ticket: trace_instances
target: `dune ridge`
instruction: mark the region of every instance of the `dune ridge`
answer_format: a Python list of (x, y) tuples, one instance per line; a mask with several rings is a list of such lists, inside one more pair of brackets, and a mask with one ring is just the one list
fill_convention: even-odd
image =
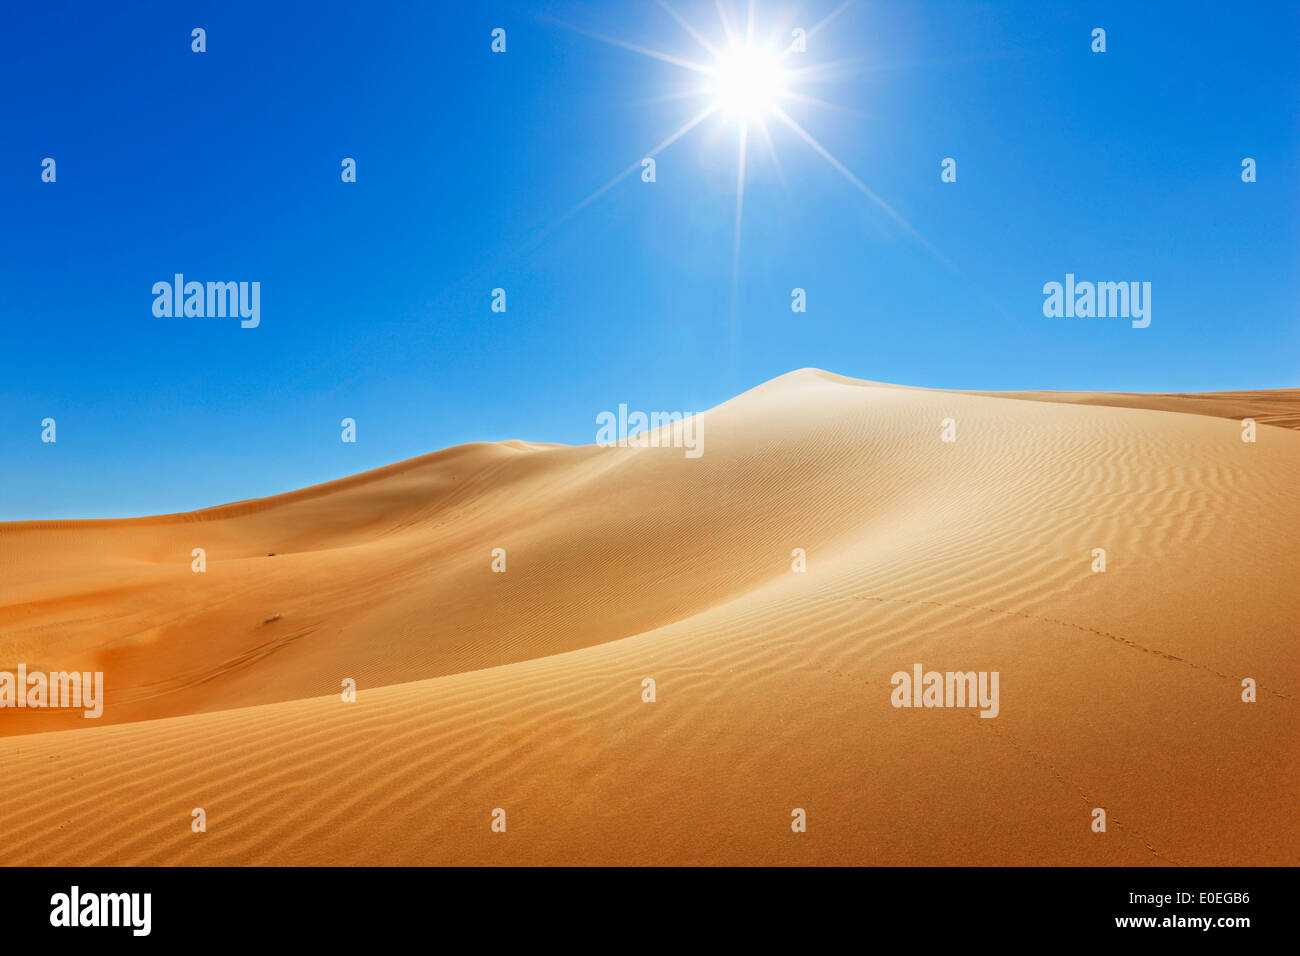
[[(104, 670), (109, 703), (97, 725), (61, 711), (0, 711), (0, 824), (12, 835), (10, 863), (854, 863), (1295, 864), (1300, 857), (1295, 801), (1300, 664), (1297, 651), (1300, 391), (1171, 396), (951, 392), (872, 383), (805, 368), (765, 383), (705, 413), (704, 455), (691, 461), (678, 449), (545, 446), (522, 442), (464, 445), (294, 493), (179, 515), (109, 521), (0, 523), (0, 670), (12, 663)], [(938, 669), (1001, 671), (1001, 714), (892, 708), (889, 675), (916, 662)], [(1257, 443), (1242, 443), (1239, 417), (1260, 421)], [(190, 832), (190, 809), (207, 809), (209, 832)], [(489, 812), (507, 808), (508, 833), (491, 833)], [(793, 807), (808, 810), (808, 833), (790, 832)], [(190, 572), (193, 547), (207, 549), (208, 573)], [(358, 681), (357, 703), (338, 699), (343, 677)], [(1240, 702), (1242, 678), (1258, 681), (1258, 702)], [(1108, 811), (1107, 834), (1088, 827), (1096, 806)], [(507, 573), (490, 572), (495, 547), (507, 550)], [(1095, 547), (1107, 549), (1107, 573), (1090, 571)], [(791, 573), (793, 548), (807, 552), (807, 573)], [(642, 703), (643, 678), (657, 681), (657, 701)], [(956, 420), (957, 441), (939, 440), (944, 418)]]

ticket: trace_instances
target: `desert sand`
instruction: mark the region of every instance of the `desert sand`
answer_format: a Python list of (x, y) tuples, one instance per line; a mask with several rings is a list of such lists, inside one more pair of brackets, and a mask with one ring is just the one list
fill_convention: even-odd
[[(703, 456), (691, 461), (679, 449), (572, 447), (512, 442), (459, 446), (323, 486), (187, 514), (128, 520), (0, 523), (0, 667), (103, 670), (106, 704), (98, 722), (69, 711), (0, 710), (0, 823), (6, 864), (1295, 864), (1300, 862), (1300, 430), (1300, 391), (1167, 395), (953, 392), (877, 384), (806, 369), (771, 381), (703, 414)], [(920, 662), (926, 669), (1000, 672), (1000, 712), (892, 707), (890, 675)], [(1242, 442), (1241, 417), (1259, 420), (1256, 443)], [(207, 573), (191, 571), (193, 548), (206, 549)], [(202, 807), (208, 832), (191, 832), (191, 810)], [(493, 548), (506, 549), (506, 573), (491, 571)], [(1242, 702), (1242, 679), (1257, 681), (1257, 701)], [(793, 809), (806, 810), (807, 832), (791, 831)], [(956, 421), (956, 442), (940, 441), (943, 419)], [(506, 810), (506, 833), (492, 832), (493, 809)], [(1107, 571), (1093, 572), (1093, 548), (1106, 549)], [(343, 679), (356, 680), (356, 702), (340, 699)], [(1092, 832), (1096, 807), (1107, 811), (1107, 832)], [(806, 551), (806, 573), (791, 570), (795, 548)], [(643, 703), (643, 679), (656, 681), (656, 701)]]

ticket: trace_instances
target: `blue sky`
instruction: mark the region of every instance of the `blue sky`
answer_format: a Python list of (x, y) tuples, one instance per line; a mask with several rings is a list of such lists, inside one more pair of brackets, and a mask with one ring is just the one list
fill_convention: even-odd
[[(1292, 3), (854, 3), (808, 41), (792, 68), (831, 64), (798, 90), (845, 109), (787, 100), (781, 108), (913, 228), (905, 230), (779, 120), (767, 120), (780, 168), (751, 133), (738, 271), (732, 279), (739, 118), (723, 109), (657, 156), (656, 183), (631, 174), (573, 215), (564, 215), (710, 103), (710, 96), (669, 98), (702, 85), (698, 74), (590, 36), (595, 33), (703, 63), (711, 56), (657, 3), (41, 4), (9, 10), (0, 40), (0, 277), (0, 519), (121, 516), (184, 510), (289, 490), (467, 441), (513, 438), (590, 444), (604, 409), (700, 410), (788, 370), (810, 365), (857, 377), (914, 385), (986, 389), (1206, 390), (1299, 385), (1300, 13)], [(1082, 279), (1152, 282), (1152, 323), (1044, 317), (1042, 286), (1070, 272)], [(261, 282), (261, 327), (246, 330), (230, 319), (154, 317), (152, 285), (179, 272), (194, 280)], [(813, 27), (837, 2), (756, 3), (757, 38), (779, 25)], [(714, 4), (676, 0), (672, 8), (713, 43), (725, 43)], [(44, 417), (57, 419), (58, 444), (39, 442)], [(340, 442), (342, 418), (358, 421), (358, 443)], [(492, 28), (507, 29), (507, 53), (490, 52)], [(942, 158), (957, 159), (957, 183), (940, 182)], [(1241, 182), (1242, 157), (1258, 161), (1258, 182)], [(807, 313), (791, 313), (792, 288), (807, 289)], [(340, 181), (342, 158), (357, 159), (357, 183)], [(191, 28), (207, 30), (207, 53), (191, 52)], [(1090, 51), (1092, 28), (1107, 29), (1107, 52)], [(57, 182), (41, 182), (42, 158), (57, 160)], [(507, 312), (490, 311), (494, 287), (507, 289)]]

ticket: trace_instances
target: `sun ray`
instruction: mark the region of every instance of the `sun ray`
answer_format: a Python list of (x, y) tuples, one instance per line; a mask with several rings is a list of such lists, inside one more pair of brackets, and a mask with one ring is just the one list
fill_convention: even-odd
[(539, 236), (548, 233), (579, 212), (633, 172), (641, 168), (644, 158), (653, 158), (721, 108), (715, 104), (708, 107), (689, 120), (655, 147), (610, 180), (589, 195), (543, 229)]
[(910, 224), (898, 214), (882, 199), (849, 170), (818, 141), (779, 107), (773, 107), (773, 113), (820, 155), (825, 159), (853, 185), (895, 219), (900, 224), (910, 229)]
[(860, 111), (818, 98), (792, 91), (784, 91), (783, 97), (848, 115), (861, 119), (866, 115)]
[(734, 229), (729, 318), (729, 348), (733, 364), (737, 353), (740, 327), (738, 308), (739, 271), (747, 147), (749, 121), (743, 119), (739, 127), (738, 146), (737, 191)]
[(729, 19), (723, 6), (722, 0), (715, 0), (715, 5), (729, 46), (734, 48), (737, 44), (736, 36), (731, 26)]
[(705, 74), (713, 72), (711, 67), (668, 54), (569, 24), (547, 17), (541, 17), (560, 27), (590, 38), (689, 70)]
[(854, 4), (857, 0), (843, 0), (843, 2), (820, 21), (807, 31), (806, 36), (810, 38), (817, 33), (848, 8)]
[(698, 43), (716, 60), (722, 58), (722, 53), (715, 47), (701, 34), (696, 30), (664, 0), (658, 0), (659, 5)]
[[(732, 255), (732, 334), (738, 333), (737, 303), (746, 178), (751, 125), (771, 158), (784, 191), (790, 191), (765, 115), (771, 113), (897, 225), (953, 273), (963, 275), (932, 243), (848, 168), (778, 104), (788, 100), (863, 118), (863, 113), (789, 88), (793, 83), (816, 83), (828, 74), (846, 67), (862, 68), (867, 61), (861, 56), (791, 69), (782, 67), (792, 48), (777, 51), (778, 40), (759, 48), (754, 45), (756, 14), (755, 0), (747, 0), (743, 39), (727, 11), (725, 0), (714, 0), (726, 43), (720, 49), (689, 24), (666, 0), (657, 0), (659, 6), (717, 62), (706, 65), (546, 18), (557, 25), (608, 44), (711, 77), (713, 82), (700, 89), (666, 94), (642, 102), (664, 102), (714, 94), (714, 103), (696, 115), (644, 156), (653, 157), (724, 107), (737, 123), (736, 203)], [(640, 159), (579, 202), (541, 232), (545, 234), (583, 209), (641, 167)], [(856, 2), (844, 0), (804, 34), (810, 37), (822, 30)]]
[(747, 120), (740, 124), (738, 142), (737, 192), (733, 242), (732, 283), (734, 290), (738, 282), (739, 260), (743, 214), (744, 192), (746, 167), (748, 132), (749, 124)]
[(766, 122), (761, 115), (754, 120), (776, 170), (778, 178), (784, 192), (789, 194), (789, 187)]
[(868, 187), (807, 131), (778, 107), (773, 107), (772, 111), (777, 116), (845, 178), (889, 216), (915, 240), (921, 244), (945, 265), (954, 271), (956, 267), (913, 226), (884, 200)]
[[(841, 4), (819, 22), (805, 32), (805, 39), (810, 39), (825, 26), (846, 9), (854, 4), (855, 0), (845, 0)], [(787, 57), (794, 51), (791, 47), (787, 47), (782, 53), (780, 58), (784, 60)]]
[(796, 80), (848, 66), (859, 68), (863, 67), (866, 62), (865, 57), (852, 57), (788, 70), (786, 74), (789, 78)]
[(658, 104), (695, 98), (712, 94), (712, 89), (706, 86), (688, 90), (638, 98), (631, 100), (632, 104), (643, 105)]

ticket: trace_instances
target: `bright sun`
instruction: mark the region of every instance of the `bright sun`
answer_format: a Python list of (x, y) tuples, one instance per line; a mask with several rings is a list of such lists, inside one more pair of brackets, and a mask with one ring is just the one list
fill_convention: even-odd
[(717, 97), (718, 105), (735, 114), (746, 117), (764, 113), (776, 105), (785, 93), (786, 73), (779, 58), (762, 49), (747, 47), (733, 47), (729, 53), (721, 57), (713, 70), (714, 82), (711, 88)]
[(711, 117), (728, 116), (735, 131), (737, 152), (736, 197), (732, 249), (732, 308), (735, 315), (747, 170), (753, 143), (766, 152), (781, 182), (785, 181), (769, 125), (788, 130), (908, 233), (946, 263), (930, 243), (786, 111), (792, 104), (821, 109), (841, 109), (807, 92), (808, 86), (828, 82), (858, 60), (804, 63), (819, 46), (813, 39), (831, 22), (853, 4), (853, 0), (844, 0), (808, 29), (788, 23), (756, 37), (755, 0), (749, 0), (744, 22), (734, 22), (727, 10), (740, 0), (715, 0), (722, 36), (716, 41), (697, 30), (665, 0), (658, 0), (659, 5), (708, 56), (707, 60), (698, 60), (572, 27), (592, 38), (674, 66), (702, 78), (700, 84), (661, 99), (704, 99), (703, 108), (650, 150), (638, 153), (630, 165), (560, 217), (566, 219), (630, 176), (641, 173), (643, 182), (654, 182), (651, 171), (657, 156)]

